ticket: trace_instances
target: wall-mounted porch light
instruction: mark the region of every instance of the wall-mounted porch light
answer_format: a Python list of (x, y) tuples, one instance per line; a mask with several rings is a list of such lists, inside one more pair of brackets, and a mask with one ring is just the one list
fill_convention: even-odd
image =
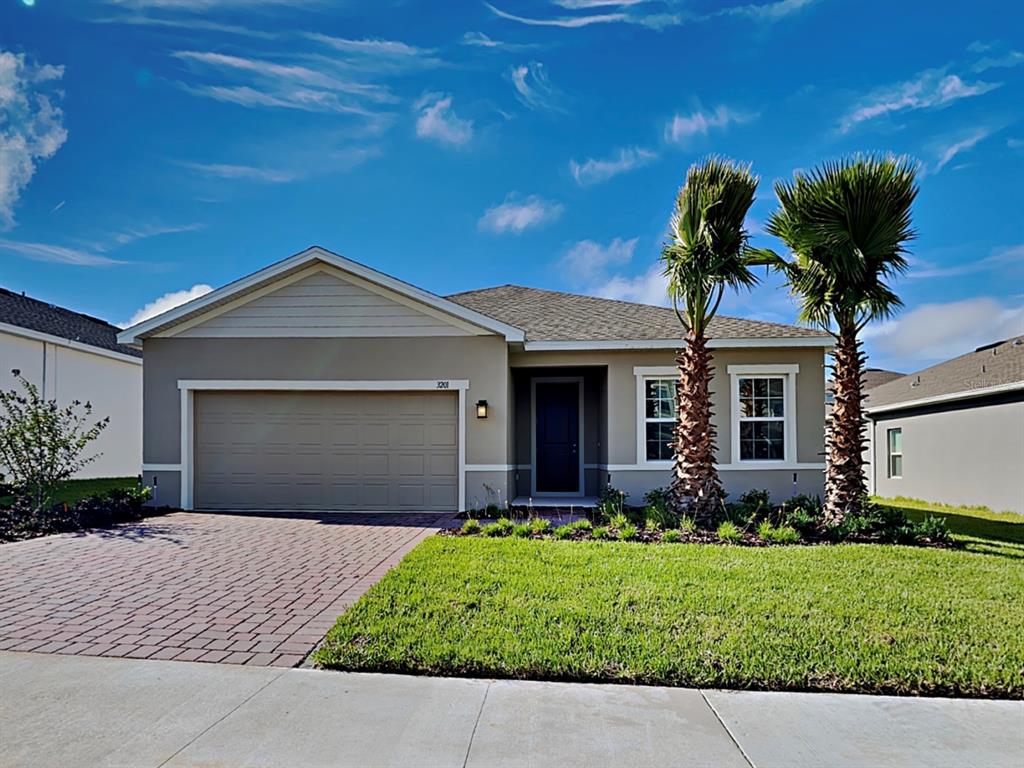
[(476, 404), (476, 415), (478, 419), (486, 419), (488, 415), (488, 404), (486, 400), (479, 400)]

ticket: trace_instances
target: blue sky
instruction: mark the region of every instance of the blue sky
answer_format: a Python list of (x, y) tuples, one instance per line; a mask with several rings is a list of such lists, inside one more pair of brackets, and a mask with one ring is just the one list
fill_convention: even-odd
[[(1024, 330), (1024, 230), (1020, 181), (1024, 174), (1024, 6), (1013, 3), (943, 2), (824, 0), (735, 3), (573, 0), (342, 3), (314, 0), (115, 0), (90, 2), (0, 0), (0, 285), (121, 323), (255, 270), (315, 243), (441, 294), (509, 282), (655, 303), (665, 297), (655, 264), (676, 191), (691, 163), (712, 151), (750, 162), (763, 181), (748, 224), (758, 244), (773, 244), (760, 230), (774, 206), (773, 180), (852, 151), (891, 151), (916, 157), (922, 168), (911, 274), (897, 285), (907, 305), (897, 320), (868, 330), (871, 364), (908, 371)], [(790, 322), (796, 311), (775, 277), (751, 293), (728, 297), (725, 313)]]

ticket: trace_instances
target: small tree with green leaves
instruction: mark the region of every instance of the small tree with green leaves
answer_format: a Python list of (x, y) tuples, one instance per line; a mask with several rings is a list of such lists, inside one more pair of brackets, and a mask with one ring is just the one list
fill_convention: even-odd
[(61, 408), (55, 400), (46, 400), (36, 386), (15, 369), (12, 373), (20, 389), (0, 390), (0, 469), (13, 489), (19, 506), (28, 513), (37, 517), (44, 514), (53, 505), (55, 494), (61, 483), (98, 458), (100, 454), (85, 455), (85, 450), (109, 424), (109, 417), (93, 422), (91, 404), (76, 400)]

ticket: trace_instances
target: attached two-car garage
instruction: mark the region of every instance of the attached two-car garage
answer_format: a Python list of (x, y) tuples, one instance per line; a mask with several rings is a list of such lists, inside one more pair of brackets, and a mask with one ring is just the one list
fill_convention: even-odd
[(408, 510), (453, 511), (458, 507), (458, 397), (456, 392), (270, 391), (200, 391), (194, 395), (194, 509), (371, 510)]

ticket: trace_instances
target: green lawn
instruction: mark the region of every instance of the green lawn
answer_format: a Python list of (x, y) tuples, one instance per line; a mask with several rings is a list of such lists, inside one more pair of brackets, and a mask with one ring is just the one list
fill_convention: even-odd
[[(136, 477), (118, 477), (114, 478), (105, 478), (70, 480), (63, 483), (55, 498), (55, 504), (64, 502), (71, 504), (96, 494), (102, 494), (117, 488), (134, 488), (138, 482)], [(9, 504), (14, 500), (10, 497), (0, 497), (0, 504)]]
[(806, 547), (747, 548), (689, 544), (649, 545), (615, 542), (576, 542), (434, 537), (423, 542), (337, 622), (315, 659), (322, 666), (338, 669), (745, 688), (822, 690), (1016, 697), (1024, 695), (1024, 546), (1019, 539), (992, 539), (985, 524), (957, 550), (859, 544)]
[(966, 542), (998, 541), (1024, 543), (1024, 516), (1011, 512), (994, 512), (986, 507), (953, 506), (900, 497), (889, 499), (877, 497), (874, 500), (882, 504), (900, 509), (910, 518), (918, 522), (928, 516), (945, 518), (950, 531)]

